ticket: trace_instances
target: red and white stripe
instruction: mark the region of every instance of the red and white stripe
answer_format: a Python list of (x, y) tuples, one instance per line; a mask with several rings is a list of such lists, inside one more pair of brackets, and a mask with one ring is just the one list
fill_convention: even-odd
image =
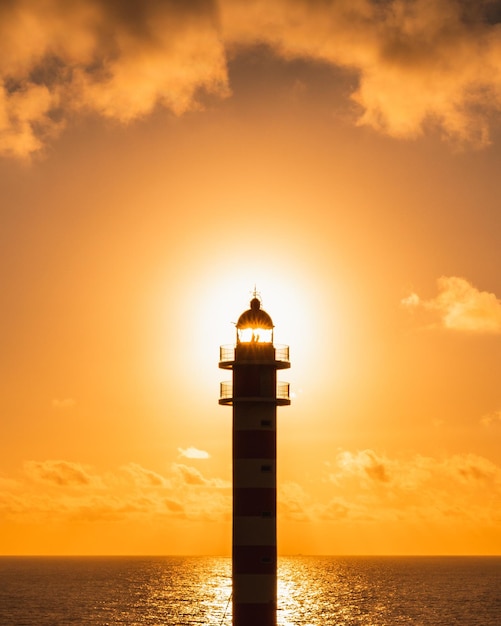
[(276, 405), (269, 403), (247, 402), (236, 402), (233, 406), (234, 419), (233, 428), (233, 625), (238, 626), (276, 626), (277, 583), (276, 481)]

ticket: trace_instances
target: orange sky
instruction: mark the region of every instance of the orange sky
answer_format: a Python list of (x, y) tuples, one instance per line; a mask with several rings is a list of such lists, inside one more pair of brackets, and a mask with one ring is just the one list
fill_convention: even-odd
[(276, 325), (275, 341), (290, 344), (292, 368), (284, 373), (294, 395), (291, 407), (279, 409), (279, 551), (283, 554), (501, 554), (501, 215), (500, 210), (501, 10), (498, 2), (414, 1), (252, 1), (115, 3), (111, 1), (18, 0), (0, 7), (0, 282), (3, 291), (0, 312), (0, 554), (229, 554), (231, 541), (231, 410), (218, 405), (219, 382), (229, 377), (217, 367), (220, 344), (233, 341), (233, 323), (247, 306), (255, 284)]

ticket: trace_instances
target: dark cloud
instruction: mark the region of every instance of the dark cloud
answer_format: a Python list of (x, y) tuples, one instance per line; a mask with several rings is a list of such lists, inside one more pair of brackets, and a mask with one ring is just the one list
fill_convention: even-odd
[[(271, 9), (265, 0), (246, 1), (222, 2), (225, 40), (236, 46), (258, 42), (266, 43), (274, 48), (277, 54), (289, 59), (304, 58), (350, 69), (358, 75), (358, 85), (350, 96), (360, 107), (359, 123), (396, 137), (408, 138), (417, 137), (430, 127), (438, 128), (443, 134), (457, 142), (466, 142), (480, 146), (488, 143), (491, 117), (501, 109), (501, 81), (497, 70), (501, 60), (501, 30), (486, 20), (483, 10), (469, 10), (469, 4), (451, 0), (397, 0), (378, 2), (367, 0), (335, 1), (278, 0)], [(491, 3), (480, 3), (486, 10)]]
[(20, 0), (0, 4), (0, 153), (24, 157), (42, 148), (45, 138), (60, 130), (65, 116), (71, 111), (93, 112), (125, 122), (150, 113), (159, 104), (178, 114), (200, 106), (198, 96), (201, 89), (224, 97), (227, 92), (226, 63), (224, 49), (218, 33), (216, 8), (213, 2), (190, 2), (147, 0), (140, 2), (116, 2), (109, 0), (74, 0), (70, 3), (60, 0)]
[(351, 96), (361, 111), (356, 122), (396, 137), (413, 138), (434, 127), (453, 140), (482, 146), (489, 142), (492, 122), (501, 109), (501, 47), (500, 2), (485, 0), (473, 3), (466, 0), (277, 0), (196, 0), (188, 3), (180, 0), (150, 0), (117, 2), (113, 0), (15, 0), (0, 3), (0, 153), (24, 158), (42, 148), (46, 140), (62, 129), (69, 112), (90, 112), (125, 122), (150, 114), (159, 105), (178, 115), (201, 107), (203, 91), (222, 98), (229, 94), (227, 57), (246, 47), (264, 44), (285, 60), (303, 59), (351, 70), (359, 81)]
[(368, 476), (374, 480), (381, 482), (387, 482), (390, 480), (387, 471), (385, 464), (381, 462), (371, 459), (370, 463), (364, 467), (364, 469)]

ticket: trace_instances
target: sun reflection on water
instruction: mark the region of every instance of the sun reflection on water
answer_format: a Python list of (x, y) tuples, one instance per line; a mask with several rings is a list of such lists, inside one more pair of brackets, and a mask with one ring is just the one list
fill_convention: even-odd
[[(282, 557), (279, 562), (278, 583), (278, 601), (277, 626), (315, 626), (331, 624), (338, 626), (356, 625), (361, 626), (388, 626), (388, 606), (382, 601), (377, 592), (377, 572), (369, 572), (362, 564), (362, 560), (338, 559), (315, 557)], [(402, 621), (397, 623), (410, 623)]]
[[(453, 623), (493, 626), (499, 624), (498, 615), (492, 619), (488, 616), (495, 611), (492, 607), (485, 611), (480, 622), (476, 619), (478, 610), (485, 598), (490, 598), (495, 584), (496, 562), (466, 560), (375, 557), (295, 557), (279, 557), (278, 566), (278, 589), (277, 626), (398, 626), (402, 625), (447, 626)], [(162, 624), (201, 624), (213, 626), (232, 626), (231, 589), (231, 558), (208, 557), (173, 559), (163, 564), (157, 562), (159, 579), (154, 576), (150, 577), (150, 592), (147, 599), (150, 614), (163, 615)], [(127, 624), (146, 624), (143, 614), (143, 621), (127, 620)], [(484, 589), (477, 586), (484, 575)], [(472, 571), (476, 567), (479, 571), (473, 576)], [(475, 605), (475, 593), (480, 598)]]
[(201, 588), (198, 592), (203, 599), (201, 603), (204, 609), (205, 614), (210, 617), (210, 624), (225, 626), (230, 626), (232, 618), (231, 603), (232, 584), (231, 573), (231, 559), (214, 558), (211, 562), (210, 575), (208, 575), (200, 581)]
[[(391, 615), (391, 604), (393, 593), (390, 576), (384, 563), (361, 559), (318, 557), (280, 557), (278, 569), (277, 626), (325, 626), (329, 625), (344, 626), (386, 626), (390, 624), (408, 624), (413, 623), (403, 616)], [(232, 626), (231, 597), (231, 560), (214, 558), (198, 562), (192, 573), (198, 580), (197, 595), (200, 599), (196, 613), (209, 619), (201, 623), (222, 626)], [(384, 578), (384, 592), (380, 587)]]
[(298, 574), (297, 565), (297, 559), (295, 563), (290, 559), (283, 558), (280, 560), (278, 584), (277, 623), (280, 626), (292, 626), (298, 623), (298, 618), (306, 626), (314, 626), (313, 622), (305, 621), (304, 618), (315, 613), (312, 609), (311, 605), (316, 603), (316, 589), (308, 589), (308, 584), (304, 577)]
[[(0, 562), (0, 623), (11, 626), (68, 624), (146, 626), (180, 626), (184, 625), (231, 626), (231, 559), (227, 557), (1, 557)], [(449, 626), (454, 623), (463, 626), (499, 626), (501, 599), (499, 585), (500, 557), (280, 557), (278, 564), (278, 597), (277, 626)]]

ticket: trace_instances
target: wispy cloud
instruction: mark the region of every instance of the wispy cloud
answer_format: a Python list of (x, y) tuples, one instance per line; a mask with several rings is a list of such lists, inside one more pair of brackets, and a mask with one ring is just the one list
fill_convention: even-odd
[(187, 485), (191, 485), (206, 486), (210, 484), (209, 480), (205, 478), (199, 470), (193, 467), (188, 466), (181, 464), (174, 464), (173, 467), (175, 474), (179, 477), (181, 481)]
[(485, 415), (481, 418), (480, 423), (484, 426), (488, 428), (490, 427), (501, 426), (501, 410), (489, 413)]
[(165, 487), (169, 485), (169, 481), (159, 474), (151, 470), (147, 469), (136, 463), (131, 462), (127, 465), (123, 466), (124, 471), (127, 472), (137, 485), (144, 487)]
[(347, 451), (341, 451), (337, 454), (334, 465), (334, 471), (329, 472), (329, 478), (335, 485), (354, 477), (362, 489), (373, 489), (376, 485), (385, 483), (385, 487), (395, 486), (404, 491), (413, 491), (432, 481), (443, 478), (452, 479), (462, 482), (472, 479), (486, 480), (491, 481), (501, 487), (501, 469), (485, 458), (472, 454), (462, 454), (454, 455), (440, 459), (418, 455), (406, 458), (390, 458), (385, 455), (369, 449), (355, 452)]
[(497, 70), (501, 62), (501, 33), (497, 14), (489, 0), (467, 3), (454, 0), (387, 0), (326, 1), (322, 0), (202, 0), (186, 3), (169, 0), (122, 1), (102, 0), (17, 0), (0, 6), (0, 153), (23, 158), (43, 148), (45, 141), (63, 128), (70, 114), (90, 112), (125, 123), (149, 114), (157, 107), (164, 107), (176, 115), (202, 108), (203, 92), (223, 98), (231, 94), (226, 60), (241, 48), (263, 43), (284, 59), (304, 59), (349, 69), (357, 80), (350, 97), (360, 110), (355, 122), (397, 137), (416, 137), (433, 125), (449, 138), (484, 146), (489, 140), (491, 121), (501, 109), (501, 78)]
[(171, 499), (167, 497), (164, 501), (166, 506), (168, 510), (175, 514), (179, 514), (180, 515), (184, 514), (185, 510), (184, 506), (179, 502)]
[(96, 483), (96, 479), (81, 464), (60, 460), (48, 460), (44, 461), (27, 461), (25, 464), (25, 473), (32, 479), (36, 481), (48, 483), (62, 487), (75, 486), (89, 486)]
[(323, 489), (324, 496), (319, 496), (316, 486), (285, 482), (278, 487), (278, 507), (280, 516), (286, 520), (305, 522), (323, 521), (341, 523), (416, 523), (449, 524), (452, 518), (460, 524), (473, 522), (495, 524), (500, 520), (495, 503), (501, 501), (501, 468), (486, 458), (471, 454), (459, 454), (439, 458), (416, 455), (392, 457), (374, 450), (367, 449), (358, 451), (340, 450), (325, 468), (325, 482), (332, 487), (327, 490)]
[[(315, 484), (285, 481), (278, 486), (278, 508), (281, 518), (294, 522), (379, 523), (392, 522), (449, 524), (452, 519), (459, 524), (485, 524), (489, 527), (500, 522), (498, 504), (501, 500), (501, 467), (484, 457), (472, 454), (457, 454), (438, 458), (420, 455), (392, 456), (370, 449), (356, 451), (339, 450), (325, 467), (323, 477), (317, 477)], [(27, 461), (24, 476), (14, 480), (6, 476), (1, 477), (0, 512), (5, 518), (23, 522), (43, 523), (47, 521), (118, 522), (141, 519), (148, 520), (166, 518), (213, 522), (227, 521), (231, 515), (231, 484), (223, 479), (206, 476), (194, 467), (175, 463), (165, 475), (132, 462), (112, 472), (99, 473), (81, 464), (63, 460)]]
[(287, 519), (298, 521), (306, 521), (311, 519), (313, 511), (311, 497), (305, 492), (304, 487), (294, 482), (285, 482), (278, 486), (277, 506), (279, 513)]
[(174, 464), (165, 476), (133, 461), (112, 472), (99, 473), (82, 464), (64, 460), (53, 460), (37, 461), (25, 461), (24, 476), (17, 480), (1, 476), (0, 513), (10, 518), (28, 521), (58, 520), (91, 522), (98, 521), (123, 521), (128, 519), (142, 517), (146, 518), (169, 517), (203, 521), (227, 520), (231, 511), (231, 491), (229, 482), (215, 477), (206, 477), (195, 468), (184, 465)]
[(369, 521), (421, 519), (431, 521), (445, 521), (453, 516), (464, 521), (476, 519), (480, 521), (494, 522), (498, 516), (491, 503), (501, 498), (501, 468), (486, 458), (472, 454), (459, 454), (441, 458), (428, 457), (420, 455), (392, 458), (372, 450), (355, 451), (340, 451), (329, 468), (327, 475), (333, 486), (333, 497), (328, 503), (317, 503), (315, 514), (322, 519), (352, 519)]
[(401, 301), (402, 305), (408, 309), (426, 311), (432, 314), (439, 325), (446, 329), (469, 332), (488, 333), (501, 333), (501, 301), (492, 293), (479, 290), (465, 279), (460, 277), (444, 277), (438, 278), (438, 295), (430, 300), (423, 300), (417, 293), (412, 293)]
[(201, 486), (226, 489), (231, 486), (229, 482), (216, 478), (206, 478), (197, 468), (183, 464), (175, 463), (172, 466), (173, 473), (182, 484), (190, 486)]
[(65, 398), (56, 398), (52, 399), (52, 405), (55, 409), (60, 410), (67, 410), (73, 408), (76, 404), (76, 399), (69, 397)]

